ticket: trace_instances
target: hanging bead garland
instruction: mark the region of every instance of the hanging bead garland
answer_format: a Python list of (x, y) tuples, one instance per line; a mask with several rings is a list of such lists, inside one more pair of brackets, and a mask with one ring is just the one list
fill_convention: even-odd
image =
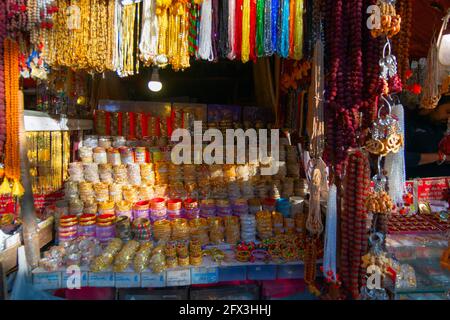
[(0, 159), (3, 159), (4, 149), (3, 149), (6, 137), (6, 131), (5, 96), (5, 76), (4, 59), (2, 58), (4, 55), (4, 47), (3, 45), (6, 34), (6, 18), (6, 3), (2, 1), (0, 4)]
[[(5, 161), (5, 177), (0, 189), (0, 194), (6, 194), (10, 193), (14, 196), (19, 197), (23, 195), (24, 190), (20, 182), (21, 174), (20, 166), (19, 125), (19, 120), (23, 115), (23, 106), (19, 101), (19, 69), (18, 65), (19, 57), (19, 44), (8, 38), (4, 40), (4, 44), (5, 88), (6, 114), (7, 125), (6, 130)], [(9, 182), (12, 182), (12, 189), (9, 188)]]
[(343, 196), (344, 206), (340, 213), (340, 232), (341, 236), (340, 261), (340, 272), (345, 287), (354, 299), (358, 298), (363, 276), (366, 271), (361, 269), (361, 257), (367, 253), (368, 232), (367, 227), (368, 214), (364, 204), (368, 194), (370, 183), (370, 165), (366, 154), (359, 150), (355, 150), (349, 155), (346, 168), (346, 175), (344, 179), (344, 198)]

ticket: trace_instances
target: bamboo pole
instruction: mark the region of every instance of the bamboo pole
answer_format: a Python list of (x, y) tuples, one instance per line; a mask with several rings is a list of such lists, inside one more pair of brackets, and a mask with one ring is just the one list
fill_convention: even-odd
[(37, 267), (40, 257), (40, 253), (38, 229), (36, 218), (36, 214), (30, 176), (30, 166), (27, 151), (27, 145), (23, 111), (24, 105), (24, 97), (23, 93), (20, 89), (18, 96), (19, 104), (18, 102), (19, 114), (22, 114), (19, 120), (19, 141), (20, 151), (21, 181), (25, 191), (24, 195), (20, 200), (20, 209), (23, 225), (23, 236), (28, 267), (32, 269)]

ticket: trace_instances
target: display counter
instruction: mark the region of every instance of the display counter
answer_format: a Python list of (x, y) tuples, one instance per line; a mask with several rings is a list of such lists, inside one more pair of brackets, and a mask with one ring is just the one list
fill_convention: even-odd
[[(127, 288), (150, 288), (180, 286), (186, 286), (196, 284), (211, 284), (230, 281), (263, 280), (292, 279), (302, 279), (304, 271), (303, 262), (271, 263), (259, 263), (223, 262), (219, 264), (215, 262), (209, 257), (205, 257), (202, 266), (196, 267), (179, 267), (166, 270), (158, 274), (154, 273), (149, 270), (139, 273), (135, 272), (131, 267), (123, 272), (114, 272), (110, 269), (104, 272), (92, 272), (86, 267), (80, 267), (80, 274), (81, 278), (80, 287), (104, 287)], [(65, 288), (71, 285), (72, 273), (62, 269), (57, 271), (46, 271), (42, 268), (38, 268), (33, 271), (33, 284), (37, 289), (46, 290)]]
[(409, 264), (414, 268), (416, 277), (416, 288), (398, 289), (395, 290), (395, 298), (401, 300), (443, 300), (450, 299), (450, 271), (443, 269), (440, 265), (440, 259), (444, 250), (447, 248), (448, 241), (443, 233), (437, 233), (433, 234), (419, 234), (397, 235), (389, 235), (387, 242), (387, 248), (389, 252), (393, 253), (402, 264)]

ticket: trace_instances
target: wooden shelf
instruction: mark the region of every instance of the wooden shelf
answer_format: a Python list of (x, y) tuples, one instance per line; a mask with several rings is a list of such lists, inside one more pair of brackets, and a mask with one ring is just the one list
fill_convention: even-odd
[(37, 111), (29, 110), (25, 110), (24, 113), (25, 131), (64, 131), (85, 130), (89, 130), (93, 129), (93, 120), (83, 119), (70, 119), (63, 117), (52, 117), (46, 113)]

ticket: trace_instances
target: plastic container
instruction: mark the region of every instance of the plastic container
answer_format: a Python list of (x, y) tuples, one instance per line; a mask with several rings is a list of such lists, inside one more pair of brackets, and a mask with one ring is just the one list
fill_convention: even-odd
[(214, 200), (202, 200), (200, 204), (200, 217), (207, 218), (216, 216), (216, 205)]
[(134, 149), (135, 163), (145, 163), (146, 161), (146, 148), (144, 147), (137, 147)]
[(263, 211), (267, 211), (271, 212), (276, 210), (276, 199), (271, 198), (265, 198), (262, 204), (263, 210)]
[(143, 218), (148, 219), (149, 217), (150, 208), (149, 201), (138, 201), (133, 207), (133, 217), (134, 219)]
[(102, 136), (98, 138), (98, 146), (106, 149), (111, 147), (112, 145), (111, 138), (107, 136)]
[(121, 156), (121, 160), (122, 164), (130, 164), (134, 163), (134, 158), (132, 149), (128, 147), (120, 147), (119, 150)]
[(93, 159), (94, 163), (101, 164), (106, 164), (107, 162), (107, 156), (106, 151), (105, 149), (101, 147), (98, 147), (93, 149)]
[(276, 211), (281, 213), (283, 216), (284, 217), (291, 217), (291, 204), (288, 199), (284, 198), (278, 198), (276, 202)]
[(244, 215), (249, 213), (249, 209), (248, 204), (246, 199), (238, 199), (234, 201), (233, 206), (232, 204), (233, 215), (239, 216)]
[(95, 238), (96, 236), (96, 231), (97, 227), (95, 221), (90, 221), (88, 222), (80, 222), (80, 224), (78, 228), (78, 234), (80, 237)]
[(194, 199), (189, 198), (184, 201), (184, 216), (188, 219), (195, 219), (200, 217), (200, 211), (198, 207), (198, 202)]
[(107, 222), (105, 223), (97, 223), (96, 228), (96, 237), (99, 241), (101, 243), (107, 243), (116, 236), (116, 231), (115, 226), (113, 222)]
[(182, 217), (182, 200), (180, 199), (171, 199), (167, 201), (167, 215), (170, 220), (177, 219)]

